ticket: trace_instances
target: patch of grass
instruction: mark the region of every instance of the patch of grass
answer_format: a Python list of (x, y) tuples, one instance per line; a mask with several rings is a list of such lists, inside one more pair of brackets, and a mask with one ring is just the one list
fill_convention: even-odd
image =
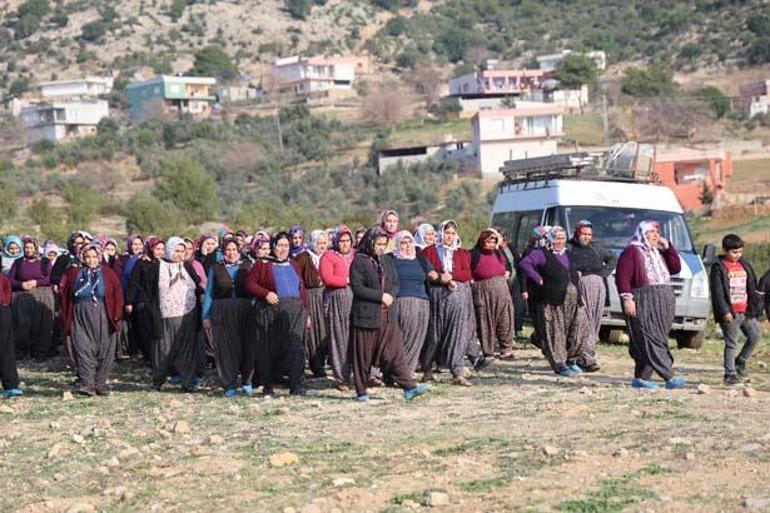
[(569, 513), (620, 513), (628, 507), (645, 499), (655, 498), (656, 494), (648, 490), (642, 489), (634, 482), (638, 474), (631, 474), (615, 479), (610, 479), (603, 481), (599, 490), (592, 492), (584, 499), (571, 499), (564, 501), (558, 505), (559, 510)]
[(581, 145), (596, 146), (604, 145), (604, 136), (602, 122), (600, 116), (595, 114), (575, 115), (569, 114), (565, 114), (563, 118), (565, 137), (565, 141), (574, 142)]
[(468, 440), (456, 445), (440, 448), (433, 451), (433, 455), (443, 457), (466, 453), (467, 452), (486, 450), (496, 450), (500, 448), (508, 446), (510, 442), (502, 439), (494, 438), (480, 438)]
[(462, 483), (458, 486), (464, 491), (474, 493), (480, 493), (487, 492), (491, 490), (508, 484), (510, 480), (507, 476), (499, 476), (493, 478), (473, 480), (468, 482)]

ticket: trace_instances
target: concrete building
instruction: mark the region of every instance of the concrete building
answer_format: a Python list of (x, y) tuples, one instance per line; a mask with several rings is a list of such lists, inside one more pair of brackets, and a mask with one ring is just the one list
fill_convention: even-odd
[(80, 79), (49, 81), (40, 83), (41, 95), (45, 99), (83, 97), (94, 97), (109, 94), (113, 88), (114, 80), (112, 77), (86, 77)]
[(481, 110), (472, 119), (472, 150), (474, 160), (482, 176), (495, 176), (506, 161), (511, 160), (552, 155), (556, 153), (558, 142), (563, 135), (563, 107), (559, 105), (530, 102), (518, 102), (516, 108), (499, 110)]
[(218, 85), (216, 88), (216, 94), (221, 104), (222, 103), (230, 103), (245, 102), (255, 100), (259, 97), (260, 91), (255, 86), (249, 85)]
[(770, 80), (762, 80), (762, 81), (746, 84), (739, 87), (740, 96), (736, 101), (736, 107), (745, 111), (749, 117), (753, 117), (759, 114), (766, 114), (770, 112)]
[(43, 102), (22, 108), (20, 116), (25, 129), (28, 143), (33, 144), (44, 139), (59, 141), (83, 136), (96, 134), (97, 126), (100, 120), (110, 114), (107, 100), (87, 99), (51, 102)]
[(547, 80), (542, 88), (530, 91), (525, 97), (525, 99), (536, 102), (551, 103), (559, 105), (565, 108), (568, 113), (581, 112), (589, 103), (589, 93), (588, 86), (584, 85), (578, 89), (559, 89), (557, 81)]
[(481, 71), (460, 76), (449, 81), (449, 95), (465, 99), (518, 96), (534, 88), (539, 87), (541, 81), (545, 79), (545, 73), (540, 70), (500, 70), (495, 69)]
[(554, 54), (544, 55), (536, 57), (540, 70), (547, 71), (554, 71), (563, 58), (569, 55), (583, 55), (591, 58), (596, 65), (596, 68), (600, 71), (606, 70), (607, 64), (606, 53), (603, 51), (592, 51), (583, 53), (575, 52), (571, 50), (565, 50)]
[(162, 75), (148, 81), (130, 84), (126, 89), (128, 102), (130, 106), (132, 123), (137, 124), (150, 119), (160, 119), (188, 114), (198, 117), (206, 117), (211, 114), (216, 98), (214, 91), (217, 79), (208, 77), (190, 77)]
[(338, 94), (355, 94), (353, 87), (357, 76), (370, 73), (370, 65), (368, 57), (347, 56), (331, 57), (316, 56), (312, 57), (305, 57), (295, 56), (276, 60), (271, 66), (270, 72), (271, 82), (271, 93), (289, 93), (307, 97), (318, 96), (326, 96)]
[(725, 186), (733, 171), (731, 153), (720, 149), (701, 149), (678, 147), (670, 148), (657, 148), (655, 159), (655, 171), (662, 182), (673, 190), (684, 210), (695, 210), (704, 207), (702, 199), (704, 191), (708, 191), (718, 204), (724, 191)]
[(377, 166), (378, 174), (382, 175), (391, 168), (399, 165), (408, 166), (429, 160), (434, 160), (442, 162), (470, 160), (471, 154), (471, 146), (470, 141), (449, 141), (444, 143), (384, 149), (377, 152)]

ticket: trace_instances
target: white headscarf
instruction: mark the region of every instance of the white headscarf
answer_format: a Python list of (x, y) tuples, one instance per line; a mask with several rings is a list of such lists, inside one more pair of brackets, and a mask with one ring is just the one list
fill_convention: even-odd
[(436, 233), (436, 231), (432, 224), (424, 223), (418, 226), (414, 234), (414, 238), (415, 246), (421, 249), (423, 249), (428, 246), (427, 242), (425, 240), (426, 235), (431, 232)]
[[(461, 247), (461, 241), (457, 223), (453, 220), (446, 220), (441, 223), (437, 235), (438, 239), (436, 246), (438, 254), (442, 262), (442, 266), (445, 272), (453, 273), (453, 255), (455, 251)], [(443, 241), (443, 234), (445, 230), (450, 225), (454, 226), (458, 232), (451, 246), (446, 246)]]
[(329, 242), (327, 230), (316, 229), (311, 232), (310, 237), (310, 249), (309, 253), (314, 264), (318, 269), (320, 261), (321, 255), (317, 252), (317, 244), (320, 239), (325, 237), (327, 239), (327, 243)]
[(416, 252), (414, 252), (410, 255), (403, 253), (401, 247), (401, 242), (408, 239), (414, 242), (414, 238), (410, 232), (406, 230), (402, 230), (397, 232), (394, 238), (395, 244), (394, 255), (397, 259), (408, 260), (414, 260), (416, 257)]
[(659, 222), (652, 220), (644, 220), (639, 223), (635, 232), (630, 241), (630, 245), (635, 246), (640, 249), (644, 258), (645, 272), (649, 284), (666, 284), (670, 282), (670, 273), (666, 264), (663, 259), (659, 249), (651, 245), (647, 239), (646, 235), (650, 230), (657, 229), (660, 233), (661, 229)]

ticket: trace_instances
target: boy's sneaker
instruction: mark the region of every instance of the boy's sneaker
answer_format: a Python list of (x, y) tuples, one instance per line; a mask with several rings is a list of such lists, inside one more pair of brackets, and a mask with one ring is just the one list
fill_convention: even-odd
[(365, 394), (361, 394), (363, 395), (358, 395), (355, 399), (356, 401), (361, 402), (368, 402), (371, 400), (370, 399), (369, 395)]
[(743, 364), (736, 362), (735, 367), (737, 376), (743, 380), (747, 380), (749, 377), (749, 375), (745, 367), (745, 363)]
[(634, 378), (631, 383), (631, 387), (637, 389), (656, 389), (659, 387), (656, 383), (638, 378)]
[(734, 385), (742, 383), (742, 379), (736, 374), (725, 374), (724, 377), (724, 384), (729, 386), (730, 385)]
[(3, 397), (7, 399), (20, 396), (23, 395), (22, 389), (14, 388), (13, 389), (9, 389), (4, 391), (3, 393)]

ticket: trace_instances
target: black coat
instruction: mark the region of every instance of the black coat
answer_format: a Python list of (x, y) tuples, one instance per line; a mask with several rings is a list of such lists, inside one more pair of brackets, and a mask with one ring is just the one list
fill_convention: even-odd
[[(385, 292), (396, 298), (399, 288), (399, 279), (391, 256), (385, 255), (380, 257), (382, 268), (382, 277), (379, 271), (377, 262), (367, 255), (359, 254), (353, 260), (350, 270), (350, 282), (353, 295), (353, 300), (351, 314), (351, 320), (353, 328), (377, 329), (381, 327), (382, 321), (382, 297)], [(394, 303), (387, 311), (388, 322), (398, 322)]]
[[(723, 262), (724, 256), (720, 256), (717, 262), (712, 265), (709, 279), (713, 312), (716, 322), (723, 322), (724, 316), (729, 313), (735, 315), (730, 299), (730, 288), (728, 272)], [(739, 261), (743, 266), (747, 274), (747, 281), (746, 285), (748, 302), (746, 316), (748, 318), (756, 318), (760, 316), (762, 312), (762, 306), (761, 295), (757, 294), (757, 284), (756, 275), (753, 268), (748, 262), (742, 258)]]
[(613, 252), (604, 249), (591, 244), (587, 246), (582, 246), (573, 240), (569, 241), (567, 247), (571, 263), (581, 276), (588, 275), (597, 275), (603, 278), (605, 289), (605, 306), (610, 306), (609, 289), (607, 279), (613, 272), (617, 262), (617, 258)]
[(757, 289), (758, 298), (764, 307), (767, 319), (770, 319), (770, 269), (760, 278)]

